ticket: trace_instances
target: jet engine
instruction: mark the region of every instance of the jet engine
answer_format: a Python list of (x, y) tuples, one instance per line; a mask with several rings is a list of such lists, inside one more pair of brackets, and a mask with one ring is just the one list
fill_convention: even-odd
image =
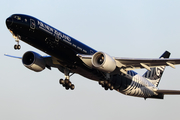
[(116, 63), (114, 59), (112, 57), (105, 53), (101, 52), (96, 52), (93, 56), (91, 60), (93, 66), (99, 70), (104, 72), (108, 72), (109, 73), (114, 71), (116, 67)]
[(44, 60), (42, 56), (37, 53), (30, 51), (27, 52), (23, 55), (22, 60), (23, 65), (29, 69), (30, 69), (36, 72), (40, 72), (40, 71), (44, 70), (46, 65)]

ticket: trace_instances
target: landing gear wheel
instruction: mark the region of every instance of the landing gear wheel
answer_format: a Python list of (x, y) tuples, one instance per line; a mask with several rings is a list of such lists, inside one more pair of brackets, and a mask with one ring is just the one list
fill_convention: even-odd
[(72, 84), (68, 79), (62, 80), (64, 79), (60, 79), (59, 82), (63, 87), (65, 87), (66, 90), (70, 90), (68, 89), (74, 90), (75, 87), (74, 84)]
[(109, 83), (108, 82), (107, 87), (111, 87), (111, 84)]
[(70, 88), (72, 89), (70, 90), (74, 90), (75, 87), (73, 83)]
[(104, 84), (104, 81), (99, 81), (99, 84), (102, 85)]
[(19, 49), (17, 50), (21, 49), (21, 46), (19, 45), (14, 45), (14, 49), (16, 50)]
[(105, 90), (108, 90), (108, 87), (104, 87)]
[(14, 45), (14, 49), (16, 50), (17, 49), (17, 45)]
[(22, 48), (21, 47), (20, 45), (17, 45), (17, 48), (18, 50)]
[(70, 88), (72, 84), (71, 83), (70, 81), (67, 85), (68, 85)]
[(60, 84), (64, 84), (65, 83), (63, 79), (60, 79), (59, 82)]
[(103, 82), (107, 85), (108, 83), (108, 81)]
[(67, 89), (65, 90), (69, 90), (69, 86), (64, 87)]
[(115, 88), (112, 86), (111, 85), (110, 90), (113, 90)]
[(69, 82), (69, 80), (67, 79), (65, 79), (65, 84), (68, 84)]

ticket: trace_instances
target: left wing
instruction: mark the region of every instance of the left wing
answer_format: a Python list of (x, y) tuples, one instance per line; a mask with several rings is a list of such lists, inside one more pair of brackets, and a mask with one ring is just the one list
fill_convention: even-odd
[[(56, 58), (49, 56), (42, 56), (42, 57), (44, 60), (47, 68), (50, 69), (52, 68), (50, 67), (58, 67), (56, 66), (61, 64), (58, 62)], [(23, 59), (23, 57), (14, 56), (12, 55), (4, 54), (5, 56), (18, 59)], [(35, 53), (34, 51), (33, 53)]]
[(12, 56), (13, 55), (4, 54), (5, 56), (13, 58), (22, 59), (22, 57)]

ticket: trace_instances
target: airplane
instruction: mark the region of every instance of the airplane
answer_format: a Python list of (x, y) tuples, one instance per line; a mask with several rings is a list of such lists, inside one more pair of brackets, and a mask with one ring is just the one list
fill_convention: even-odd
[[(70, 77), (75, 73), (80, 75), (91, 80), (97, 81), (105, 90), (115, 90), (123, 94), (131, 96), (140, 97), (145, 99), (149, 98), (164, 99), (164, 95), (176, 95), (180, 94), (180, 90), (162, 90), (158, 88), (158, 86), (166, 66), (169, 66), (175, 69), (175, 65), (180, 64), (180, 58), (170, 58), (170, 52), (166, 51), (158, 58), (156, 59), (133, 58), (113, 57), (104, 52), (96, 50), (88, 46), (68, 35), (51, 26), (40, 20), (34, 17), (28, 15), (22, 14), (14, 14), (6, 19), (6, 25), (9, 30), (12, 34), (17, 44), (14, 45), (14, 49), (18, 51), (21, 47), (19, 43), (20, 40), (40, 50), (49, 56), (43, 56), (33, 51), (29, 51), (25, 52), (23, 56), (19, 57), (6, 54), (4, 55), (13, 58), (21, 59), (24, 66), (31, 70), (37, 72), (41, 72), (47, 67), (50, 71), (52, 67), (57, 69), (65, 75), (65, 79), (60, 79), (59, 82), (66, 90), (75, 90), (75, 85), (70, 81)], [(143, 76), (139, 75), (134, 71), (132, 71), (136, 69), (147, 69)]]

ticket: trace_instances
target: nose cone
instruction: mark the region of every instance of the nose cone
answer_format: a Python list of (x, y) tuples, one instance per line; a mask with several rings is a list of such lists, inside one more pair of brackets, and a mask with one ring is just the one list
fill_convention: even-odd
[(11, 18), (7, 18), (6, 21), (6, 26), (9, 28), (13, 23), (13, 19)]

